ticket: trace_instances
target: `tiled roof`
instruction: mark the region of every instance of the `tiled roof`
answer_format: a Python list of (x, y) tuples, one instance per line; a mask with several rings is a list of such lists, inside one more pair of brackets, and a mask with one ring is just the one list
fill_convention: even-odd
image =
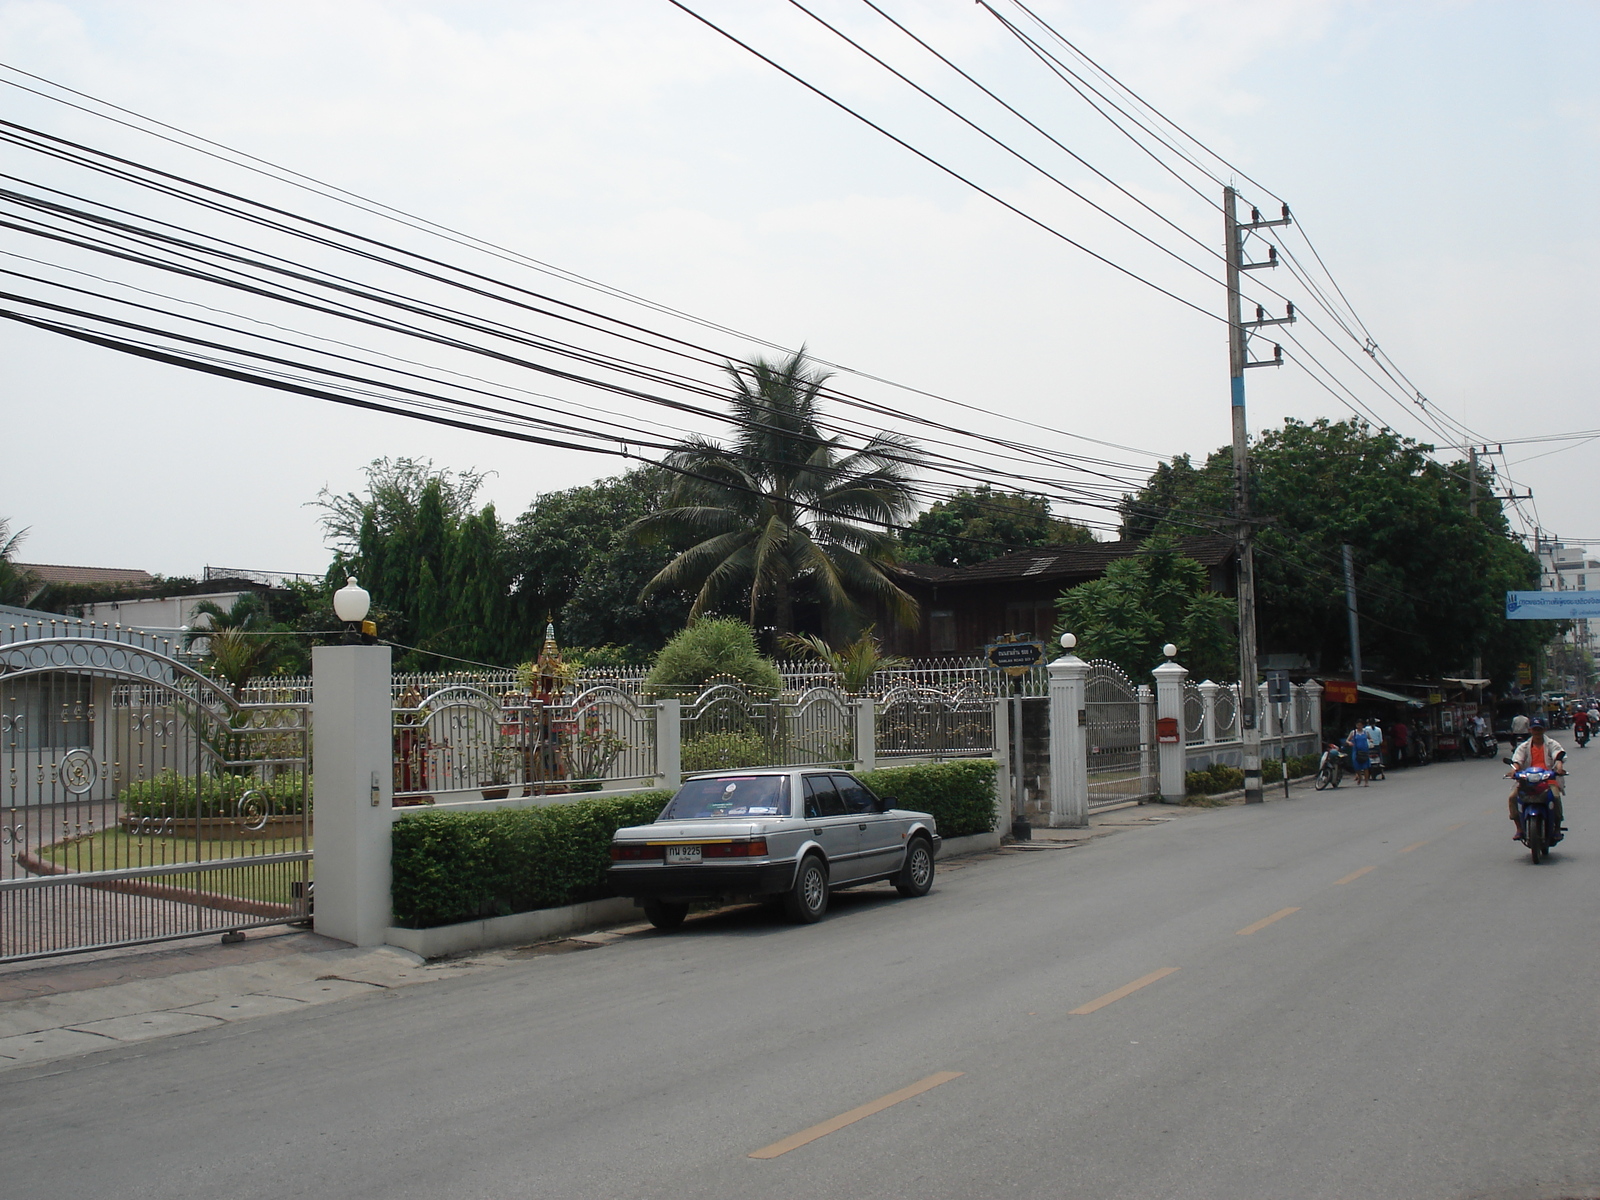
[(155, 577), (149, 572), (139, 569), (130, 569), (23, 563), (17, 562), (12, 564), (20, 573), (31, 574), (44, 583), (57, 584), (108, 583), (136, 584), (154, 582)]
[[(969, 566), (952, 568), (930, 566), (923, 564), (901, 564), (894, 571), (915, 580), (940, 585), (989, 584), (1030, 580), (1080, 579), (1097, 577), (1113, 562), (1137, 552), (1143, 543), (1132, 541), (1117, 541), (1082, 545), (1045, 547), (1019, 551)], [(1178, 539), (1181, 552), (1207, 568), (1227, 562), (1234, 552), (1234, 540), (1221, 536), (1201, 536)]]

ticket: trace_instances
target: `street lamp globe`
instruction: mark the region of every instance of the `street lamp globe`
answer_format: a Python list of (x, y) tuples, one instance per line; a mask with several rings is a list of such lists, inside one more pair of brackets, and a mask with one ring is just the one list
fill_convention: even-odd
[(347, 584), (333, 595), (333, 608), (338, 619), (348, 624), (359, 623), (365, 619), (370, 609), (370, 595), (360, 587), (356, 578), (352, 576), (347, 578)]
[(1060, 636), (1060, 643), (1063, 649), (1069, 652), (1073, 650), (1077, 643), (1077, 639), (1074, 633), (1066, 632)]
[(1169, 642), (1163, 646), (1163, 653), (1167, 659), (1171, 660), (1175, 658), (1179, 648), (1174, 644)]

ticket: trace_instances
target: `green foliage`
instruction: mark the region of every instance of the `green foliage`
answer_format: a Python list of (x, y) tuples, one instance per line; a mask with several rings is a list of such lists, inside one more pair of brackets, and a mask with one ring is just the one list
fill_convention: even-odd
[(951, 567), (982, 562), (1020, 548), (1054, 545), (1088, 544), (1094, 540), (1089, 530), (1053, 516), (1047, 498), (1020, 492), (995, 491), (985, 483), (974, 490), (958, 490), (950, 499), (938, 501), (914, 520), (902, 537), (905, 560)]
[(681, 766), (685, 773), (734, 769), (770, 765), (773, 755), (770, 744), (758, 730), (749, 730), (705, 733), (686, 740), (681, 747)]
[(884, 768), (859, 774), (862, 781), (881, 797), (892, 797), (899, 808), (930, 813), (935, 818), (938, 831), (945, 839), (993, 831), (996, 819), (996, 763), (989, 759), (957, 759), (938, 763)]
[(751, 626), (770, 622), (779, 637), (793, 631), (795, 601), (802, 596), (820, 605), (826, 627), (854, 626), (861, 601), (879, 600), (902, 622), (916, 621), (916, 603), (884, 573), (899, 547), (883, 524), (899, 521), (912, 510), (911, 471), (921, 454), (913, 442), (899, 435), (877, 433), (859, 450), (847, 451), (842, 437), (821, 434), (818, 396), (828, 374), (809, 368), (803, 350), (780, 363), (758, 358), (725, 368), (733, 388), (729, 406), (739, 432), (731, 446), (703, 437), (690, 437), (671, 454), (667, 464), (679, 472), (663, 507), (639, 521), (633, 531), (644, 546), (669, 541), (687, 546), (644, 585), (641, 599), (667, 592), (694, 596), (691, 617), (718, 610), (736, 601), (746, 608)]
[(396, 923), (404, 927), (421, 928), (587, 901), (605, 896), (610, 841), (617, 828), (652, 822), (673, 793), (661, 789), (615, 798), (574, 801), (533, 808), (461, 813), (425, 811), (396, 820), (392, 833), (392, 905)]
[(1215, 762), (1204, 769), (1185, 772), (1186, 795), (1211, 795), (1241, 789), (1245, 783), (1242, 769)]
[(647, 697), (691, 698), (715, 678), (730, 678), (755, 691), (776, 694), (782, 687), (781, 676), (772, 662), (760, 654), (750, 626), (735, 618), (704, 618), (694, 622), (675, 637), (663, 648), (645, 681), (643, 691)]
[(241, 775), (197, 776), (181, 775), (169, 770), (151, 779), (132, 782), (124, 788), (119, 798), (125, 814), (144, 817), (207, 818), (236, 816), (238, 800), (248, 791), (260, 793), (269, 815), (292, 815), (303, 811), (305, 798), (302, 793), (302, 778), (299, 772), (287, 772), (268, 782)]
[(813, 634), (784, 636), (780, 641), (781, 647), (801, 658), (813, 658), (826, 664), (837, 678), (840, 686), (849, 694), (858, 695), (866, 691), (877, 671), (901, 669), (909, 664), (906, 658), (884, 654), (882, 646), (874, 636), (874, 626), (868, 626), (855, 639), (836, 650), (823, 639)]
[(645, 663), (686, 623), (690, 602), (679, 595), (661, 594), (640, 600), (640, 591), (681, 546), (669, 541), (645, 547), (628, 534), (635, 522), (663, 507), (672, 476), (657, 468), (646, 466), (593, 484), (539, 495), (517, 521), (510, 533), (510, 554), (518, 588), (511, 600), (513, 619), (522, 627), (541, 632), (547, 619), (556, 620), (563, 647), (615, 647), (627, 665)]
[(30, 602), (39, 584), (34, 576), (17, 568), (12, 561), (16, 551), (29, 530), (23, 529), (11, 534), (9, 518), (0, 518), (0, 603), (20, 606)]
[(1079, 638), (1076, 652), (1080, 657), (1112, 660), (1136, 682), (1147, 679), (1149, 671), (1163, 661), (1162, 646), (1170, 640), (1179, 647), (1179, 660), (1195, 678), (1227, 678), (1236, 674), (1235, 641), (1228, 624), (1236, 609), (1233, 601), (1210, 590), (1207, 573), (1199, 563), (1180, 554), (1174, 539), (1159, 536), (1146, 542), (1137, 554), (1112, 563), (1101, 578), (1067, 590), (1056, 602), (1061, 624), (1058, 631), (1071, 631)]
[(428, 460), (380, 458), (368, 465), (366, 494), (335, 495), (325, 488), (319, 496), (323, 526), (337, 554), (328, 574), (340, 585), (346, 572), (356, 575), (372, 598), (375, 619), (385, 639), (418, 647), (398, 660), (400, 670), (436, 669), (441, 655), (493, 663), (513, 660), (529, 644), (528, 630), (506, 620), (513, 577), (505, 532), (491, 504), (478, 512), (471, 507), (485, 476), (471, 471), (436, 470)]
[[(1341, 545), (1354, 547), (1364, 666), (1397, 678), (1419, 678), (1466, 673), (1474, 655), (1482, 655), (1486, 673), (1501, 684), (1512, 681), (1517, 661), (1536, 661), (1538, 648), (1555, 635), (1555, 623), (1503, 620), (1503, 592), (1538, 588), (1538, 560), (1514, 539), (1496, 493), (1494, 474), (1481, 464), (1477, 515), (1473, 516), (1467, 463), (1432, 461), (1429, 447), (1385, 430), (1322, 419), (1309, 424), (1291, 420), (1264, 434), (1252, 448), (1252, 509), (1262, 523), (1255, 554), (1261, 651), (1305, 654), (1324, 672), (1340, 670), (1348, 657)], [(1188, 534), (1224, 529), (1232, 506), (1232, 451), (1224, 447), (1197, 468), (1184, 456), (1158, 467), (1143, 490), (1121, 502), (1124, 536), (1140, 538), (1163, 532)]]
[[(1214, 762), (1205, 769), (1185, 772), (1186, 792), (1188, 796), (1207, 796), (1242, 789), (1244, 785), (1244, 774), (1242, 769)], [(1300, 756), (1289, 756), (1288, 761), (1289, 776), (1291, 780), (1309, 775), (1316, 771), (1321, 757), (1317, 753)], [(1262, 777), (1265, 784), (1282, 783), (1282, 764), (1278, 758), (1262, 757)]]

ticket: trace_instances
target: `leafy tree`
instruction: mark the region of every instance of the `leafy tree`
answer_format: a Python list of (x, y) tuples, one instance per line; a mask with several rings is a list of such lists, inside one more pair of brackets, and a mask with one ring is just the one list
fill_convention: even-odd
[(639, 467), (621, 476), (537, 497), (509, 533), (512, 570), (519, 583), (510, 603), (516, 624), (541, 631), (546, 620), (554, 617), (564, 647), (614, 647), (630, 663), (646, 663), (687, 621), (689, 600), (667, 592), (640, 599), (643, 586), (666, 565), (676, 547), (670, 544), (643, 545), (628, 534), (635, 522), (661, 507), (671, 486), (671, 475), (654, 467)]
[[(1252, 448), (1252, 510), (1261, 523), (1256, 542), (1258, 621), (1262, 652), (1306, 653), (1323, 670), (1340, 670), (1348, 655), (1341, 545), (1354, 547), (1364, 665), (1404, 679), (1463, 673), (1481, 653), (1486, 671), (1497, 680), (1511, 679), (1517, 661), (1531, 661), (1556, 628), (1549, 622), (1505, 622), (1503, 592), (1538, 587), (1538, 560), (1515, 540), (1487, 476), (1473, 517), (1466, 464), (1433, 462), (1431, 448), (1386, 430), (1323, 419), (1308, 424), (1292, 420), (1262, 436)], [(1198, 469), (1183, 457), (1161, 467), (1140, 494), (1123, 497), (1124, 533), (1132, 537), (1227, 528), (1232, 503), (1231, 450), (1219, 449)]]
[(1101, 578), (1066, 590), (1056, 603), (1061, 622), (1058, 632), (1070, 631), (1077, 636), (1080, 657), (1112, 660), (1136, 682), (1145, 682), (1151, 669), (1163, 662), (1162, 646), (1170, 640), (1180, 648), (1179, 660), (1195, 678), (1226, 679), (1237, 675), (1236, 640), (1230, 627), (1237, 611), (1232, 600), (1210, 590), (1207, 571), (1200, 563), (1179, 553), (1175, 539), (1160, 537), (1148, 540), (1136, 554), (1112, 563)]
[(25, 605), (37, 590), (38, 582), (35, 576), (16, 567), (13, 562), (14, 555), (27, 533), (28, 529), (22, 529), (13, 534), (10, 530), (9, 518), (0, 518), (0, 604)]
[(984, 484), (973, 490), (960, 490), (947, 500), (938, 501), (914, 520), (901, 539), (907, 561), (953, 566), (986, 561), (1016, 549), (1037, 546), (1087, 544), (1094, 540), (1090, 530), (1053, 516), (1046, 498), (1025, 493), (997, 491)]
[(774, 664), (760, 653), (749, 625), (736, 618), (703, 618), (694, 621), (666, 644), (658, 656), (642, 690), (647, 696), (692, 697), (713, 680), (732, 679), (755, 691), (776, 694), (782, 688), (782, 680)]
[(893, 434), (876, 434), (860, 450), (846, 451), (840, 437), (825, 437), (819, 430), (819, 393), (828, 375), (808, 367), (802, 351), (779, 363), (757, 358), (745, 364), (725, 366), (732, 388), (730, 407), (739, 431), (730, 446), (705, 437), (691, 437), (670, 456), (667, 464), (679, 473), (662, 509), (643, 518), (633, 527), (644, 544), (681, 541), (689, 544), (646, 583), (640, 598), (676, 591), (693, 594), (692, 617), (737, 599), (746, 607), (752, 626), (768, 619), (779, 637), (794, 630), (796, 594), (805, 593), (822, 606), (825, 624), (837, 627), (857, 622), (860, 601), (880, 600), (899, 621), (915, 621), (916, 605), (883, 571), (897, 553), (897, 542), (884, 525), (902, 520), (913, 508), (909, 474), (920, 456), (913, 442)]
[(387, 639), (417, 647), (399, 661), (410, 669), (436, 665), (440, 656), (491, 662), (511, 661), (524, 652), (532, 634), (507, 618), (512, 573), (504, 532), (491, 505), (478, 512), (472, 506), (484, 476), (479, 472), (435, 469), (429, 460), (375, 459), (367, 468), (367, 495), (337, 495), (324, 488), (317, 499), (324, 512), (323, 526), (337, 555), (329, 574), (336, 587), (346, 573), (355, 574), (374, 600), (374, 616)]

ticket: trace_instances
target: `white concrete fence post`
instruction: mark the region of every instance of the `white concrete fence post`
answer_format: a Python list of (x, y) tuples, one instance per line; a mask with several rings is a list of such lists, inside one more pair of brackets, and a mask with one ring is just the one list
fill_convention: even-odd
[(872, 696), (863, 696), (850, 701), (854, 718), (855, 768), (863, 772), (875, 770), (877, 766), (876, 741), (877, 717), (877, 702)]
[(390, 647), (383, 645), (313, 647), (313, 725), (315, 744), (313, 808), (316, 867), (314, 924), (315, 932), (361, 946), (384, 945), (391, 923), (391, 848), (393, 757)]
[(663, 788), (678, 788), (682, 781), (681, 734), (681, 701), (677, 699), (660, 699), (656, 703), (656, 786)]
[(1216, 698), (1222, 686), (1209, 678), (1198, 685), (1202, 698), (1203, 711), (1201, 735), (1203, 744), (1208, 745), (1215, 744), (1217, 740), (1216, 725)]
[(1311, 680), (1302, 685), (1309, 699), (1308, 710), (1308, 729), (1304, 731), (1314, 735), (1316, 742), (1311, 753), (1320, 754), (1322, 750), (1322, 706), (1323, 688), (1319, 681)]
[(1050, 827), (1085, 827), (1088, 823), (1088, 798), (1086, 680), (1090, 665), (1078, 657), (1068, 648), (1067, 652), (1048, 666), (1049, 685)]
[(1151, 670), (1155, 681), (1157, 719), (1174, 719), (1176, 727), (1176, 741), (1158, 741), (1158, 778), (1160, 795), (1163, 803), (1182, 803), (1186, 794), (1186, 739), (1183, 686), (1189, 671), (1174, 661), (1169, 661)]

